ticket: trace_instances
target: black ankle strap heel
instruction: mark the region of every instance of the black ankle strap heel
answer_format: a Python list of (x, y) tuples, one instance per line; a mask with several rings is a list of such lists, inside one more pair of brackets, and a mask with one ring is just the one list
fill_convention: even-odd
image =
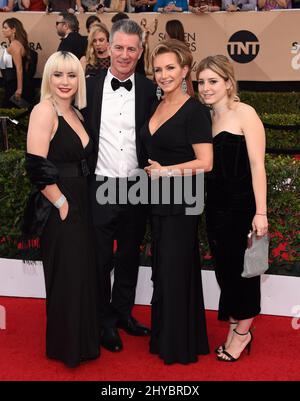
[(247, 349), (248, 355), (250, 355), (251, 348), (251, 344), (253, 339), (253, 336), (250, 328), (246, 333), (240, 333), (235, 329), (232, 330), (237, 334), (241, 336), (244, 336), (250, 334), (250, 340), (246, 347), (244, 348)]
[(253, 340), (253, 336), (251, 330), (245, 333), (239, 333), (236, 329), (232, 330), (238, 335), (243, 336), (250, 334), (250, 340), (245, 347), (241, 353), (239, 357), (236, 358), (234, 357), (225, 350), (223, 350), (221, 354), (217, 355), (217, 359), (220, 361), (225, 362), (237, 362), (244, 350), (247, 350), (248, 355), (250, 355), (251, 348), (251, 344)]

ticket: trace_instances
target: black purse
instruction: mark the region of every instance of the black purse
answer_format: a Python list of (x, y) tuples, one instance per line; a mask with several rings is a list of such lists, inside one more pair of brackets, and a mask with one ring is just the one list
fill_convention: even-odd
[(247, 278), (258, 276), (265, 273), (269, 267), (268, 263), (269, 243), (269, 235), (259, 236), (254, 231), (250, 231), (248, 235), (248, 239), (247, 248), (245, 252), (244, 259), (244, 266), (242, 274), (241, 273), (242, 277)]

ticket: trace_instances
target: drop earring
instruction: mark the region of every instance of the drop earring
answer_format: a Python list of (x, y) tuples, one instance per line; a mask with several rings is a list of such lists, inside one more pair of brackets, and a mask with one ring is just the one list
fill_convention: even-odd
[(162, 96), (162, 91), (160, 87), (158, 85), (156, 91), (156, 95), (158, 99), (159, 100), (160, 100)]
[(182, 81), (181, 88), (183, 93), (187, 93), (187, 85), (185, 77), (184, 77)]

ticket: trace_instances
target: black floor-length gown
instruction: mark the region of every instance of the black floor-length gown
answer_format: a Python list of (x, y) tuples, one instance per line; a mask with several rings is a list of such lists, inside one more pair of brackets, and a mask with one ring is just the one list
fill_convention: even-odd
[(86, 159), (92, 151), (92, 145), (91, 140), (84, 149), (80, 138), (62, 116), (58, 116), (58, 128), (51, 142), (47, 158), (60, 170), (59, 188), (69, 201), (69, 211), (65, 220), (61, 220), (58, 209), (53, 207), (41, 238), (41, 246), (46, 288), (47, 327), (46, 332), (46, 353), (49, 358), (59, 359), (70, 367), (74, 367), (84, 360), (93, 359), (99, 356), (99, 330), (97, 302), (98, 302), (94, 251), (89, 220), (87, 178), (81, 174), (76, 174), (77, 168), (80, 172), (81, 160)]
[(255, 203), (250, 166), (245, 139), (243, 135), (236, 135), (226, 131), (222, 131), (213, 138), (214, 150), (214, 168), (207, 176), (207, 189), (206, 212), (208, 239), (215, 261), (215, 271), (217, 280), (221, 290), (218, 316), (219, 320), (227, 320), (231, 317), (237, 320), (252, 318), (260, 313), (260, 277), (246, 278), (241, 277), (243, 266), (244, 254), (247, 244), (247, 235), (252, 227), (251, 223), (255, 213)]
[[(152, 218), (152, 233), (153, 251), (152, 266), (153, 272), (152, 277), (154, 290), (152, 300), (152, 318), (150, 346), (150, 352), (159, 355), (166, 364), (177, 363), (185, 364), (197, 361), (199, 355), (209, 353), (203, 297), (199, 249), (198, 232), (199, 213), (195, 215), (186, 215), (186, 203), (176, 204), (172, 195), (170, 204), (159, 204), (151, 206)], [(149, 128), (149, 121), (145, 124), (141, 132), (142, 138), (150, 159), (159, 162), (162, 166), (174, 165), (195, 159), (192, 143), (212, 143), (211, 133), (210, 118), (204, 106), (194, 99), (190, 97), (178, 111), (151, 135)], [(181, 177), (165, 178), (160, 179), (160, 184), (165, 180), (170, 180), (171, 194), (174, 181)]]

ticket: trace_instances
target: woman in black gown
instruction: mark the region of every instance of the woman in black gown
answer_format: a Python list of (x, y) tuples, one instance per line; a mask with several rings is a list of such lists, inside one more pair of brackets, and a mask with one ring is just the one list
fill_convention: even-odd
[[(185, 187), (186, 180), (191, 180), (194, 185), (199, 176), (199, 171), (209, 171), (212, 167), (212, 145), (210, 117), (205, 107), (186, 93), (186, 80), (189, 76), (192, 62), (192, 55), (183, 42), (171, 39), (156, 46), (152, 55), (152, 65), (156, 82), (160, 91), (164, 92), (163, 98), (157, 106), (150, 120), (144, 126), (141, 133), (143, 142), (150, 158), (149, 165), (145, 169), (152, 179), (152, 185), (156, 178), (163, 189), (170, 187), (170, 201), (165, 204), (160, 200), (158, 204), (152, 204), (153, 272), (152, 325), (150, 345), (150, 352), (159, 355), (166, 364), (177, 363), (185, 364), (197, 361), (199, 354), (207, 354), (209, 350), (208, 346), (202, 288), (198, 235), (199, 210), (193, 210), (194, 214), (189, 214), (187, 198), (192, 196), (192, 188)], [(179, 179), (184, 185), (184, 193), (175, 184)], [(184, 201), (175, 202), (176, 195), (185, 195)], [(201, 198), (199, 191), (195, 196)]]
[(1, 72), (3, 77), (4, 89), (4, 96), (1, 107), (8, 108), (17, 107), (9, 100), (14, 95), (17, 101), (21, 98), (30, 103), (33, 103), (34, 93), (34, 89), (32, 79), (29, 75), (28, 71), (31, 60), (29, 45), (26, 31), (24, 29), (22, 22), (15, 18), (8, 18), (2, 22), (2, 28), (3, 36), (8, 40), (9, 45), (5, 52), (4, 56), (5, 68), (1, 68)]
[(219, 360), (232, 362), (237, 360), (246, 347), (249, 353), (252, 340), (252, 335), (250, 329), (253, 319), (260, 311), (260, 277), (242, 278), (244, 254), (247, 244), (247, 235), (251, 228), (261, 236), (267, 233), (268, 228), (266, 198), (266, 176), (264, 163), (265, 147), (265, 136), (263, 124), (252, 107), (240, 102), (237, 96), (237, 86), (232, 65), (225, 56), (219, 55), (201, 60), (197, 70), (198, 87), (201, 101), (211, 106), (214, 153), (214, 168), (207, 178), (207, 194), (206, 209), (208, 238), (212, 252), (215, 258), (216, 277), (221, 290), (218, 319), (230, 322), (229, 329), (225, 343), (216, 349)]
[(86, 105), (84, 73), (79, 61), (73, 54), (66, 52), (56, 52), (48, 60), (44, 69), (41, 91), (41, 101), (32, 111), (29, 124), (27, 146), (27, 170), (32, 181), (39, 188), (35, 204), (39, 206), (33, 209), (32, 224), (38, 219), (42, 220), (40, 226), (42, 258), (45, 278), (46, 290), (47, 323), (46, 336), (46, 353), (48, 357), (61, 360), (69, 367), (75, 367), (83, 360), (93, 359), (99, 357), (99, 328), (97, 318), (96, 272), (88, 208), (87, 173), (88, 175), (87, 160), (92, 151), (92, 144), (81, 120), (81, 115), (72, 105), (73, 99), (79, 109)]

